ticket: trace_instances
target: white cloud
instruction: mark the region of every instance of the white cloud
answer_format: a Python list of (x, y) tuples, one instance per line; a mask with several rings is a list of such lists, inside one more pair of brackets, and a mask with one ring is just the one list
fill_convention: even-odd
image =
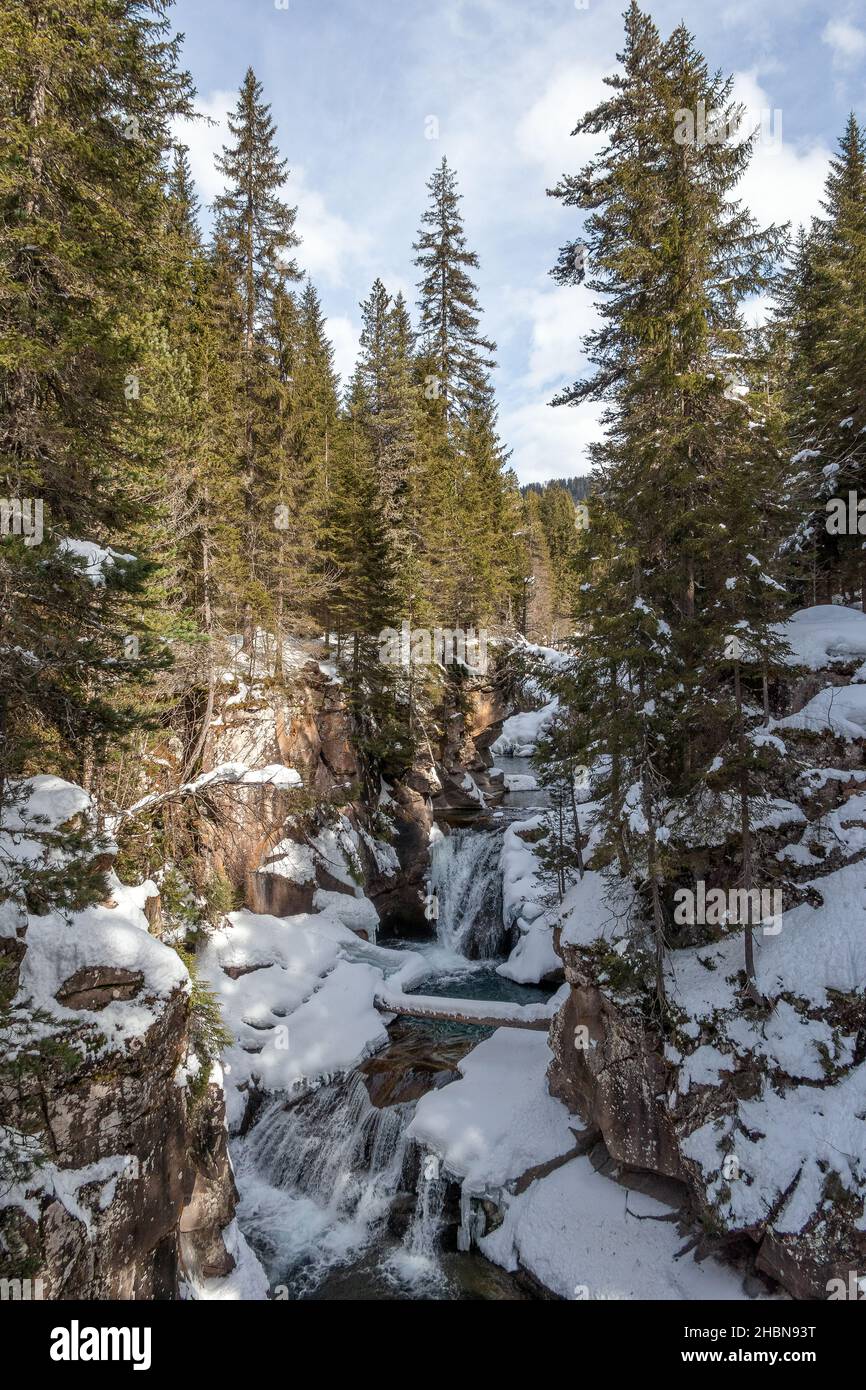
[(354, 368), (357, 356), (360, 333), (360, 328), (346, 316), (336, 315), (328, 318), (326, 332), (332, 343), (334, 350), (335, 367), (341, 378), (342, 387), (346, 386)]
[(556, 389), (578, 377), (587, 363), (582, 350), (582, 339), (599, 321), (591, 296), (584, 286), (560, 287), (551, 283), (545, 289), (506, 290), (502, 316), (503, 337), (510, 349), (515, 347), (528, 367), (520, 382), (521, 386), (530, 389)]
[(600, 421), (602, 406), (586, 404), (579, 407), (551, 407), (542, 401), (533, 401), (501, 412), (501, 436), (514, 451), (510, 462), (522, 483), (587, 473), (590, 469), (587, 453), (588, 446), (602, 437)]
[(173, 124), (172, 134), (175, 141), (188, 147), (191, 170), (199, 196), (204, 204), (209, 205), (222, 190), (223, 182), (215, 166), (215, 158), (221, 151), (228, 134), (226, 119), (237, 103), (237, 92), (215, 89), (208, 97), (198, 99), (197, 108), (205, 120), (176, 120)]
[(841, 66), (851, 66), (866, 56), (866, 32), (845, 20), (834, 20), (828, 22), (821, 34), (822, 41), (832, 49), (834, 64)]
[(583, 286), (555, 289), (534, 295), (530, 307), (532, 325), (527, 382), (530, 386), (544, 387), (574, 380), (587, 365), (582, 346), (583, 338), (600, 320), (588, 291)]
[(760, 225), (790, 222), (793, 230), (800, 224), (807, 225), (818, 211), (830, 157), (830, 150), (819, 141), (799, 147), (785, 138), (784, 111), (774, 107), (772, 100), (754, 70), (735, 73), (734, 99), (747, 107), (740, 130), (744, 138), (760, 125), (760, 130), (749, 166), (734, 195), (747, 204)]
[(808, 226), (812, 216), (818, 213), (831, 152), (821, 143), (800, 151), (785, 143), (777, 149), (759, 144), (748, 170), (736, 190), (737, 196), (745, 202), (761, 225), (790, 222), (792, 232), (801, 224)]
[(599, 146), (601, 137), (593, 135), (570, 135), (585, 112), (610, 95), (610, 89), (603, 84), (602, 77), (612, 64), (593, 65), (588, 62), (573, 64), (556, 74), (539, 97), (518, 121), (515, 130), (515, 146), (527, 161), (541, 165), (547, 178), (553, 183), (564, 171), (576, 171), (588, 160)]
[(329, 211), (322, 195), (307, 185), (304, 168), (293, 168), (286, 186), (286, 196), (299, 207), (296, 227), (303, 241), (296, 254), (299, 265), (314, 278), (332, 285), (357, 284), (359, 277), (353, 268), (369, 259), (372, 243), (369, 233), (353, 226), (342, 217)]

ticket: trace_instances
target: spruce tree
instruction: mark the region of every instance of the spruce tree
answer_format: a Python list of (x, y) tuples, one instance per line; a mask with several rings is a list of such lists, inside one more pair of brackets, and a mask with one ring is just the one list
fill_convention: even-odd
[(301, 242), (295, 231), (296, 209), (285, 204), (279, 194), (287, 179), (287, 160), (280, 158), (276, 140), (276, 128), (270, 114), (270, 106), (263, 101), (263, 88), (249, 67), (240, 90), (237, 107), (227, 123), (233, 140), (216, 159), (216, 167), (228, 185), (214, 203), (219, 235), (229, 251), (243, 297), (245, 342), (248, 353), (252, 351), (256, 329), (273, 307), (274, 294), (288, 282), (301, 277), (291, 253)]
[(866, 603), (866, 551), (861, 534), (848, 534), (847, 514), (841, 526), (830, 499), (841, 499), (847, 508), (849, 492), (866, 497), (866, 370), (866, 135), (852, 112), (829, 170), (822, 202), (823, 215), (815, 219), (808, 233), (802, 231), (778, 288), (778, 315), (788, 355), (787, 401), (793, 457), (788, 487), (804, 513), (792, 538), (792, 549), (813, 567), (813, 591), (828, 601), (837, 591)]
[(245, 76), (235, 111), (228, 124), (232, 140), (215, 162), (227, 185), (215, 201), (216, 235), (231, 266), (243, 308), (244, 380), (243, 439), (240, 467), (243, 477), (243, 522), (246, 574), (242, 624), (246, 649), (253, 653), (256, 623), (273, 623), (273, 610), (268, 583), (271, 561), (279, 545), (274, 536), (274, 516), (271, 506), (282, 467), (273, 436), (272, 417), (281, 410), (279, 368), (274, 362), (281, 349), (279, 319), (285, 311), (285, 289), (301, 277), (291, 253), (300, 243), (294, 228), (297, 210), (284, 202), (280, 193), (287, 179), (287, 161), (280, 158), (269, 105), (263, 101), (262, 88), (250, 67)]
[(426, 361), (431, 370), (449, 423), (490, 400), (489, 372), (496, 345), (482, 335), (476, 287), (469, 272), (478, 267), (477, 253), (468, 250), (455, 174), (444, 158), (427, 183), (430, 199), (413, 249), (417, 252), (415, 263), (421, 272), (419, 290), (420, 330)]
[[(603, 152), (577, 175), (565, 177), (552, 194), (586, 212), (580, 257), (575, 240), (563, 248), (553, 274), (561, 283), (585, 283), (601, 296), (602, 326), (586, 340), (594, 373), (562, 393), (557, 402), (605, 401), (608, 438), (593, 453), (604, 469), (594, 490), (579, 613), (580, 655), (567, 677), (570, 696), (592, 733), (592, 753), (600, 760), (603, 842), (639, 891), (652, 932), (655, 991), (663, 999), (667, 885), (681, 872), (671, 827), (675, 806), (704, 807), (710, 773), (728, 728), (718, 720), (720, 704), (730, 714), (730, 682), (724, 666), (726, 628), (737, 627), (760, 677), (780, 656), (769, 636), (774, 606), (773, 539), (779, 524), (770, 502), (781, 471), (748, 388), (750, 347), (739, 309), (743, 297), (765, 286), (780, 234), (760, 230), (732, 194), (750, 159), (753, 138), (701, 142), (675, 139), (682, 110), (722, 111), (731, 129), (741, 113), (731, 103), (731, 80), (710, 73), (683, 25), (664, 42), (650, 18), (633, 3), (628, 11), (621, 73), (607, 80), (613, 95), (581, 119), (575, 132), (607, 134)], [(741, 829), (742, 874), (750, 870), (748, 821)], [(729, 760), (729, 786), (743, 788), (742, 765)], [(752, 554), (761, 579), (736, 578)], [(746, 508), (739, 501), (750, 491), (755, 500)], [(745, 811), (756, 788), (748, 783)]]
[(170, 36), (166, 5), (150, 0), (135, 6), (89, 0), (67, 7), (38, 3), (4, 10), (0, 19), (4, 165), (0, 270), (4, 347), (0, 356), (0, 408), (5, 449), (5, 498), (39, 499), (44, 511), (44, 536), (31, 547), (11, 536), (0, 539), (2, 601), (0, 733), (2, 776), (19, 771), (40, 744), (85, 782), (136, 713), (114, 698), (133, 672), (146, 672), (145, 652), (132, 656), (139, 633), (130, 602), (144, 566), (110, 556), (89, 577), (65, 537), (111, 545), (132, 524), (143, 501), (143, 482), (153, 465), (153, 434), (142, 370), (162, 281), (158, 253), (164, 153), (171, 119), (190, 112), (190, 80), (177, 69), (178, 40)]

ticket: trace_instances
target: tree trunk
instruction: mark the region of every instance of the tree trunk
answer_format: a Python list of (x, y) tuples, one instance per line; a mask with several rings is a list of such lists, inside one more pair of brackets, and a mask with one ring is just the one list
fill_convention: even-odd
[[(749, 781), (746, 760), (747, 753), (742, 701), (740, 662), (736, 660), (734, 669), (735, 679), (735, 695), (738, 719), (738, 748), (741, 766), (739, 779), (741, 832), (741, 885), (748, 895), (751, 891), (753, 878), (751, 832), (749, 810)], [(752, 919), (751, 898), (747, 897), (747, 907), (744, 940), (744, 961), (747, 980), (746, 993), (756, 1004), (764, 1002), (756, 983), (754, 956), (754, 935)]]

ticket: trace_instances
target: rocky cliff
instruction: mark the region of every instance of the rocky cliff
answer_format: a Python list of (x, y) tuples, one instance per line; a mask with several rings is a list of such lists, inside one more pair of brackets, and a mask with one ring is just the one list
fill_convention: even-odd
[[(784, 777), (771, 804), (755, 809), (758, 879), (781, 894), (782, 911), (756, 929), (757, 999), (745, 990), (742, 931), (729, 921), (671, 932), (667, 969), (668, 1023), (663, 1033), (640, 960), (640, 897), (595, 860), (590, 827), (585, 877), (565, 896), (557, 938), (570, 992), (551, 1030), (550, 1090), (599, 1134), (615, 1169), (679, 1183), (682, 1209), (700, 1224), (706, 1244), (747, 1260), (797, 1298), (827, 1298), (831, 1281), (862, 1269), (866, 1253), (866, 1007), (866, 932), (862, 923), (866, 888), (866, 618), (851, 610), (828, 607), (799, 612), (785, 627), (793, 651), (791, 680), (777, 694), (776, 715), (759, 731), (784, 753)], [(722, 803), (700, 832), (673, 829), (670, 843), (710, 887), (731, 882), (736, 872), (736, 829)], [(592, 801), (584, 809), (592, 826)]]
[[(229, 1276), (237, 1267), (239, 1247), (228, 1250), (222, 1234), (231, 1228), (236, 1196), (226, 1149), (225, 1119), (219, 1078), (204, 1077), (190, 1037), (197, 1005), (188, 970), (178, 954), (150, 933), (148, 916), (157, 892), (153, 882), (127, 889), (108, 866), (113, 855), (101, 850), (108, 892), (105, 902), (82, 911), (34, 913), (10, 896), (2, 906), (3, 990), (12, 1003), (0, 1098), (5, 1136), (15, 1135), (17, 1153), (6, 1152), (6, 1180), (0, 1200), (0, 1268), (4, 1277), (40, 1279), (44, 1298), (170, 1299), (204, 1279)], [(46, 830), (61, 835), (73, 819), (85, 825), (93, 809), (82, 790), (56, 777), (36, 777), (15, 829), (5, 832), (5, 848), (32, 859)]]

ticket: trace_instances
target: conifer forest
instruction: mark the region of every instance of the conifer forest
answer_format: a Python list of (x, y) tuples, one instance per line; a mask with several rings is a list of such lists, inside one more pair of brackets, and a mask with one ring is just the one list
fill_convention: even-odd
[(593, 1301), (600, 1320), (638, 1369), (650, 1339), (659, 1362), (827, 1363), (853, 1333), (817, 1304), (866, 1300), (866, 20), (856, 6), (585, 0), (0, 0), (0, 1309), (30, 1323), (40, 1364), (110, 1361), (158, 1372), (185, 1331), (184, 1303), (237, 1303), (196, 1339), (205, 1363), (235, 1331), (282, 1340), (275, 1304), (339, 1301)]

